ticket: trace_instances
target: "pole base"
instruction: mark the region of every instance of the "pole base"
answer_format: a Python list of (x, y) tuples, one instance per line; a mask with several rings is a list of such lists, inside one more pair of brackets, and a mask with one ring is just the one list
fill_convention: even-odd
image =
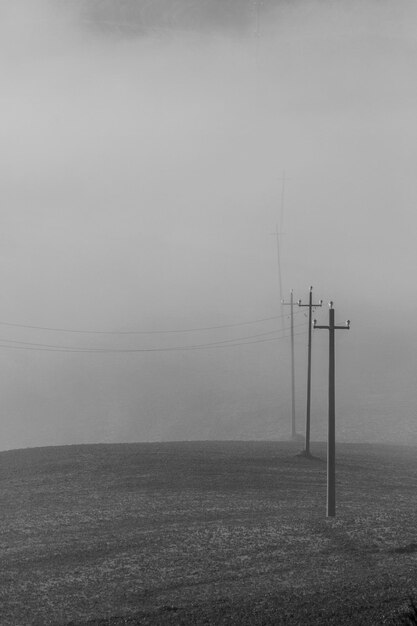
[(305, 458), (312, 461), (325, 463), (325, 461), (319, 457), (315, 456), (309, 452), (308, 454), (306, 451), (307, 450), (301, 450), (296, 456)]

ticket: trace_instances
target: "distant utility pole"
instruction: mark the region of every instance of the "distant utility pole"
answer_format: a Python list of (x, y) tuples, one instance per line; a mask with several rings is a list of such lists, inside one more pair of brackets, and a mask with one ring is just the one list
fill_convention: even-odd
[(282, 298), (282, 283), (281, 260), (281, 251), (280, 249), (281, 245), (280, 238), (282, 234), (279, 230), (278, 225), (277, 223), (276, 227), (275, 232), (271, 234), (275, 235), (276, 240), (277, 244), (277, 253), (278, 275), (278, 283), (280, 301)]
[[(286, 176), (285, 171), (283, 171), (282, 178), (278, 180), (282, 180), (281, 199), (280, 214), (279, 223), (276, 224), (276, 230), (273, 234), (276, 238), (277, 265), (278, 267), (278, 275), (279, 297), (282, 305), (283, 293), (283, 286), (281, 264), (281, 238), (282, 234), (284, 213), (285, 193), (285, 182), (289, 180)], [(283, 315), (283, 310), (281, 305), (281, 315)], [(282, 320), (282, 327), (284, 330), (284, 324)], [(283, 316), (281, 319), (283, 320)]]
[(290, 302), (281, 301), (283, 306), (288, 305), (290, 306), (291, 328), (291, 381), (292, 401), (291, 424), (290, 422), (291, 430), (291, 435), (292, 439), (296, 439), (296, 431), (295, 408), (295, 375), (294, 352), (294, 309), (293, 290), (291, 290), (290, 298)]
[(305, 436), (305, 449), (304, 453), (306, 457), (310, 457), (310, 419), (311, 397), (311, 362), (312, 340), (312, 310), (313, 308), (322, 306), (322, 299), (317, 304), (313, 304), (312, 297), (313, 288), (311, 285), (309, 295), (309, 304), (302, 304), (301, 300), (298, 301), (298, 307), (309, 307), (308, 336), (308, 360), (307, 383), (307, 398), (306, 413)]
[(255, 0), (256, 22), (256, 68), (259, 72), (260, 64), (260, 49), (261, 27), (261, 9), (263, 4), (262, 0)]
[(287, 180), (290, 180), (286, 177), (286, 173), (284, 169), (283, 171), (281, 181), (282, 181), (281, 196), (281, 202), (280, 223), (280, 231), (282, 231), (283, 225), (284, 214), (285, 202), (285, 184)]
[(335, 330), (342, 329), (350, 329), (350, 322), (348, 319), (344, 326), (335, 326), (333, 302), (329, 302), (329, 324), (326, 326), (317, 324), (315, 319), (313, 328), (329, 330), (329, 378), (328, 401), (328, 433), (327, 456), (327, 517), (335, 517), (336, 513), (336, 492), (335, 469)]
[(278, 281), (279, 295), (281, 306), (281, 326), (284, 331), (283, 307), (283, 289), (282, 278), (281, 265), (280, 242), (280, 237), (282, 233), (279, 232), (278, 223), (276, 226), (276, 230), (273, 234), (276, 238), (277, 263), (278, 273)]

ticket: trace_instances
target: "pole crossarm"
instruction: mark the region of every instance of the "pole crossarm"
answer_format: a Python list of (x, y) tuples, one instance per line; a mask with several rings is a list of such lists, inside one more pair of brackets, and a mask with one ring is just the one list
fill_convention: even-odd
[(297, 303), (299, 307), (305, 307), (312, 308), (321, 307), (323, 303), (322, 299), (317, 303), (313, 303), (312, 300), (312, 296), (313, 288), (311, 285), (309, 292), (311, 297), (308, 303), (302, 303), (302, 299), (299, 299)]
[(329, 378), (328, 401), (328, 431), (327, 454), (327, 517), (335, 517), (336, 513), (336, 485), (335, 462), (336, 453), (335, 446), (335, 330), (350, 330), (350, 320), (346, 321), (345, 325), (341, 326), (334, 323), (334, 313), (333, 302), (329, 302), (329, 325), (317, 325), (316, 320), (314, 320), (313, 328), (329, 330)]
[(326, 325), (318, 325), (316, 324), (316, 320), (314, 320), (313, 325), (313, 329), (323, 329), (332, 330), (330, 329), (337, 330), (349, 330), (350, 328), (350, 320), (347, 320), (343, 326), (339, 326), (335, 325), (333, 327)]
[[(318, 325), (316, 319), (314, 319), (313, 324), (313, 328), (316, 329), (339, 330), (337, 329), (344, 330), (350, 330), (350, 320), (346, 320), (345, 325), (334, 325), (334, 315), (335, 314), (331, 315), (330, 311), (334, 311), (333, 304), (332, 300), (329, 304), (329, 310), (330, 318), (329, 325)], [(307, 305), (300, 305), (303, 306), (309, 306)], [(312, 306), (317, 306), (316, 304)]]

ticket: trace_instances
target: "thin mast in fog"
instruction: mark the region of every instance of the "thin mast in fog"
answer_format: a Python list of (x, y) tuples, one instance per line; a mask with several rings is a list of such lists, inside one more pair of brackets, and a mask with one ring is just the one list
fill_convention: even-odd
[(262, 0), (255, 0), (256, 22), (256, 31), (255, 35), (256, 39), (256, 69), (259, 70), (260, 62), (260, 48), (261, 26), (261, 12)]
[(281, 328), (285, 331), (285, 326), (284, 305), (290, 305), (291, 337), (291, 388), (292, 406), (290, 422), (291, 436), (294, 440), (296, 437), (295, 402), (295, 374), (294, 351), (294, 327), (293, 292), (291, 289), (290, 302), (285, 303), (283, 299), (283, 286), (281, 262), (281, 243), (280, 239), (282, 232), (284, 216), (285, 196), (285, 189), (286, 175), (284, 169), (281, 181), (282, 180), (280, 214), (279, 223), (276, 224), (276, 231), (274, 234), (276, 238), (276, 245), (279, 293), (281, 308)]
[(284, 329), (284, 318), (282, 302), (283, 300), (283, 282), (282, 278), (281, 257), (281, 240), (283, 224), (284, 215), (285, 193), (285, 183), (287, 179), (284, 170), (281, 180), (282, 182), (281, 195), (280, 214), (279, 223), (276, 224), (276, 229), (275, 233), (273, 233), (276, 239), (276, 249), (277, 259), (278, 277), (279, 297), (281, 304), (281, 311), (282, 329)]
[(291, 429), (291, 436), (294, 440), (296, 437), (296, 429), (295, 406), (295, 371), (294, 348), (294, 309), (293, 290), (291, 290), (290, 297), (290, 302), (286, 302), (282, 301), (282, 305), (290, 305), (291, 331), (291, 394), (292, 402), (291, 421), (290, 425)]
[(276, 238), (277, 267), (278, 269), (278, 281), (279, 297), (281, 305), (281, 324), (283, 330), (285, 326), (284, 322), (283, 301), (283, 286), (282, 279), (281, 262), (280, 243), (280, 239), (281, 233), (278, 228), (278, 223), (276, 226), (276, 230), (274, 234)]

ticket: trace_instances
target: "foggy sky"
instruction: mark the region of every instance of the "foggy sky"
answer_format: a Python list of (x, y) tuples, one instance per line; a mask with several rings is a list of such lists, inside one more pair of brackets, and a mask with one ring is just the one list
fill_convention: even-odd
[[(152, 28), (140, 27), (135, 32), (104, 27), (104, 17), (117, 22), (117, 12), (104, 8), (88, 13), (88, 3), (0, 2), (1, 137), (0, 322), (74, 330), (156, 331), (234, 324), (281, 315), (274, 228), (282, 222), (281, 252), (283, 296), (307, 299), (310, 284), (317, 298), (335, 301), (337, 322), (352, 319), (352, 330), (337, 334), (337, 419), (339, 440), (417, 442), (416, 410), (417, 296), (414, 277), (416, 264), (417, 62), (417, 13), (413, 2), (266, 2), (261, 8), (259, 36), (251, 3), (229, 3), (222, 23), (219, 5), (209, 20), (206, 2), (190, 16), (185, 2), (178, 4), (175, 21), (162, 0), (149, 17)], [(273, 332), (281, 333), (278, 319), (247, 325), (189, 333), (121, 335), (53, 332), (0, 324), (0, 396), (2, 400), (0, 448), (84, 442), (241, 438), (279, 438), (287, 436), (290, 410), (289, 339), (189, 351), (122, 353), (82, 353), (38, 351), (33, 344), (78, 348), (149, 349), (198, 345)], [(327, 333), (314, 331), (312, 436), (320, 440), (326, 435)], [(306, 318), (297, 310), (297, 368), (297, 423), (302, 433), (305, 407)], [(282, 172), (286, 174), (284, 211), (281, 206)], [(326, 324), (327, 306), (315, 315)]]

